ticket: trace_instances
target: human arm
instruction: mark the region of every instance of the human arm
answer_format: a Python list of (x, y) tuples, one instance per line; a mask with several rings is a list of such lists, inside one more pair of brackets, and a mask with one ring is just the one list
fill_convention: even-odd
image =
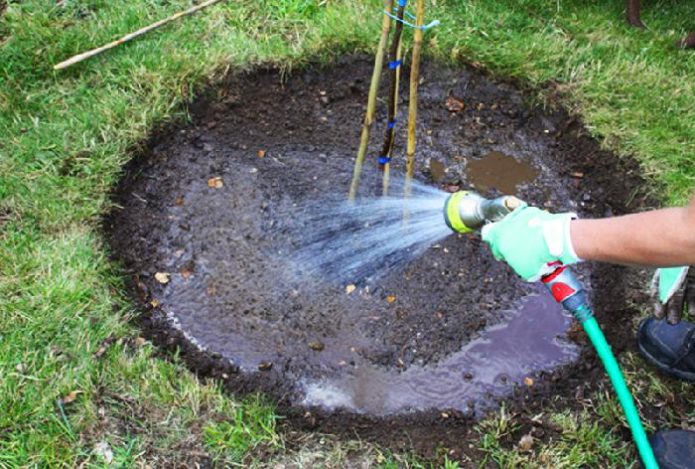
[(571, 243), (578, 257), (584, 260), (590, 260), (624, 264), (633, 264), (660, 267), (686, 265), (695, 265), (695, 196), (688, 206), (656, 210), (622, 216), (599, 219), (580, 219), (570, 221)]
[(522, 207), (498, 222), (485, 226), (482, 234), (497, 259), (506, 261), (526, 281), (536, 281), (554, 269), (553, 262), (559, 261), (565, 264), (571, 264), (583, 260), (658, 266), (657, 275), (659, 307), (655, 310), (658, 318), (668, 314), (669, 322), (677, 322), (685, 304), (695, 313), (695, 269), (678, 266), (695, 265), (695, 196), (687, 207), (656, 210), (630, 215), (600, 219), (578, 220), (572, 213), (552, 214), (534, 207)]

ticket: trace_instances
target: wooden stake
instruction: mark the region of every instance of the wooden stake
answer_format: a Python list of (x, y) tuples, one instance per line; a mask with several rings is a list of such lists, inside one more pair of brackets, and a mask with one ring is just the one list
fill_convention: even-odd
[(193, 14), (223, 0), (207, 0), (200, 4), (166, 18), (127, 35), (117, 40), (103, 46), (77, 55), (54, 66), (54, 70), (60, 70), (102, 53), (145, 34), (153, 30), (163, 26), (182, 17)]
[(414, 34), (414, 39), (411, 68), (410, 79), (408, 122), (408, 134), (406, 160), (406, 175), (404, 193), (406, 197), (410, 197), (412, 186), (412, 181), (414, 176), (416, 143), (416, 126), (418, 99), (419, 74), (420, 60), (423, 38), (423, 31), (420, 27), (424, 24), (425, 8), (425, 0), (417, 0), (416, 13), (416, 28)]
[[(376, 100), (383, 63), (384, 56), (389, 34), (391, 19), (385, 14), (383, 14), (382, 27), (381, 35), (376, 53), (375, 62), (368, 97), (367, 109), (363, 123), (360, 140), (360, 144), (353, 171), (353, 176), (348, 195), (349, 200), (354, 200), (359, 186), (361, 172), (368, 144), (370, 131), (373, 121), (376, 105)], [(392, 0), (384, 0), (384, 9), (390, 12), (392, 8)]]
[[(392, 153), (395, 133), (396, 114), (399, 86), (401, 45), (401, 41), (403, 26), (403, 20), (405, 12), (405, 6), (399, 3), (396, 25), (391, 45), (389, 57), (390, 63), (395, 63), (395, 66), (390, 66), (390, 82), (387, 124), (383, 146), (380, 156), (390, 157)], [(383, 180), (383, 195), (385, 195), (388, 187), (389, 162), (379, 164), (381, 170), (384, 171)]]
[[(389, 182), (390, 172), (390, 163), (386, 163), (383, 167), (382, 194), (384, 196), (388, 195)], [(394, 119), (397, 115), (398, 111), (398, 90), (400, 90), (400, 84), (401, 68), (403, 67), (398, 67), (396, 75), (396, 97), (394, 105)], [(398, 47), (397, 56), (397, 60), (404, 62), (402, 52), (402, 42), (401, 40)], [(389, 157), (391, 153), (393, 145), (393, 137), (392, 139), (391, 148), (389, 151)], [(395, 132), (394, 128), (391, 132)]]

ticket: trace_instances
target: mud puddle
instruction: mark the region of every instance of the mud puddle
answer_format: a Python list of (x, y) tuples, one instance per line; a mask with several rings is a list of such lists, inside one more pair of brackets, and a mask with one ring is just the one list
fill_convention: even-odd
[[(570, 374), (581, 350), (567, 339), (568, 317), (533, 285), (524, 283), (490, 255), (486, 246), (475, 236), (450, 236), (407, 265), (390, 269), (376, 282), (349, 286), (296, 275), (287, 258), (307, 222), (302, 212), (311, 202), (347, 193), (371, 72), (371, 59), (356, 57), (327, 68), (298, 71), (283, 82), (277, 69), (230, 76), (223, 86), (210, 91), (191, 106), (192, 124), (168, 128), (153, 137), (146, 151), (129, 166), (114, 199), (119, 206), (105, 222), (112, 251), (132, 280), (133, 290), (147, 310), (143, 325), (157, 343), (180, 347), (194, 370), (221, 378), (235, 392), (264, 391), (288, 406), (315, 407), (311, 415), (324, 415), (327, 428), (352, 428), (353, 416), (389, 416), (391, 422), (417, 411), (419, 424), (449, 408), (464, 418), (480, 415), (504, 399), (543, 403), (541, 396), (559, 392), (557, 376)], [(639, 180), (634, 167), (624, 166), (583, 135), (581, 127), (563, 114), (547, 114), (527, 106), (523, 94), (509, 84), (496, 82), (472, 70), (455, 70), (429, 65), (423, 68), (416, 177), (422, 182), (450, 189), (474, 187), (488, 197), (511, 191), (535, 205), (596, 215), (619, 213), (644, 202), (629, 185)], [(579, 273), (585, 282), (610, 286), (608, 296), (596, 295), (600, 316), (610, 317), (609, 330), (624, 332), (625, 289), (617, 270), (582, 268)], [(370, 155), (377, 155), (386, 110), (379, 108)], [(361, 188), (363, 196), (379, 186), (373, 160)], [(452, 94), (467, 104), (461, 112), (450, 112), (445, 103)], [(402, 155), (406, 132), (399, 130), (395, 155)], [(393, 174), (403, 170), (402, 160), (394, 160)]]
[(498, 151), (492, 151), (481, 158), (472, 160), (468, 163), (467, 172), (474, 187), (478, 190), (486, 191), (497, 190), (506, 194), (514, 194), (518, 192), (522, 185), (532, 183), (538, 175), (539, 171), (530, 164), (517, 161), (514, 157)]
[(517, 302), (514, 309), (506, 312), (501, 323), (485, 329), (478, 338), (467, 343), (463, 349), (428, 367), (417, 366), (400, 373), (390, 372), (362, 360), (337, 379), (323, 379), (302, 383), (305, 395), (301, 404), (312, 407), (317, 406), (331, 410), (342, 408), (380, 416), (433, 409), (450, 409), (473, 415), (480, 415), (490, 408), (491, 403), (509, 394), (509, 385), (533, 386), (535, 373), (573, 362), (579, 355), (579, 347), (563, 337), (572, 319), (558, 312), (557, 305), (544, 291), (530, 295)]

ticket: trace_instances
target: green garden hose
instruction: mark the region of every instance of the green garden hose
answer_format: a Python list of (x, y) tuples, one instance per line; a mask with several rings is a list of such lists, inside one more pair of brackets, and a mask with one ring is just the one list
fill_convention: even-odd
[(568, 268), (558, 263), (558, 268), (554, 273), (542, 279), (556, 300), (582, 324), (598, 355), (601, 360), (615, 390), (629, 426), (645, 469), (655, 469), (659, 467), (646, 434), (632, 396), (628, 388), (618, 363), (601, 329), (593, 315), (585, 290)]
[[(559, 262), (549, 264), (556, 270), (541, 279), (556, 300), (582, 324), (604, 366), (614, 388), (625, 415), (643, 464), (646, 469), (658, 469), (658, 465), (640, 419), (639, 413), (616, 360), (593, 314), (586, 292), (570, 270)], [(449, 228), (458, 233), (466, 233), (480, 229), (485, 223), (497, 221), (520, 206), (522, 202), (513, 196), (505, 196), (494, 199), (487, 199), (474, 192), (460, 191), (448, 197), (444, 206), (444, 220)]]

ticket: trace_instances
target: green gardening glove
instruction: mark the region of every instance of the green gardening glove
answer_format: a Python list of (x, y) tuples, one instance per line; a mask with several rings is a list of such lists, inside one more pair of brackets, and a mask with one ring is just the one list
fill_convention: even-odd
[(569, 226), (571, 220), (578, 217), (573, 213), (553, 214), (535, 207), (530, 207), (523, 205), (505, 217), (500, 221), (484, 226), (481, 233), (483, 239), (490, 247), (495, 258), (507, 262), (519, 276), (530, 282), (538, 281), (543, 276), (551, 273), (558, 267), (547, 265), (553, 262), (559, 261), (566, 265), (572, 264), (580, 261), (571, 245)]
[(655, 316), (659, 319), (666, 317), (669, 323), (674, 324), (679, 322), (684, 312), (689, 312), (695, 315), (695, 268), (686, 266), (682, 267), (673, 267), (657, 269), (654, 280), (657, 299), (654, 310)]

